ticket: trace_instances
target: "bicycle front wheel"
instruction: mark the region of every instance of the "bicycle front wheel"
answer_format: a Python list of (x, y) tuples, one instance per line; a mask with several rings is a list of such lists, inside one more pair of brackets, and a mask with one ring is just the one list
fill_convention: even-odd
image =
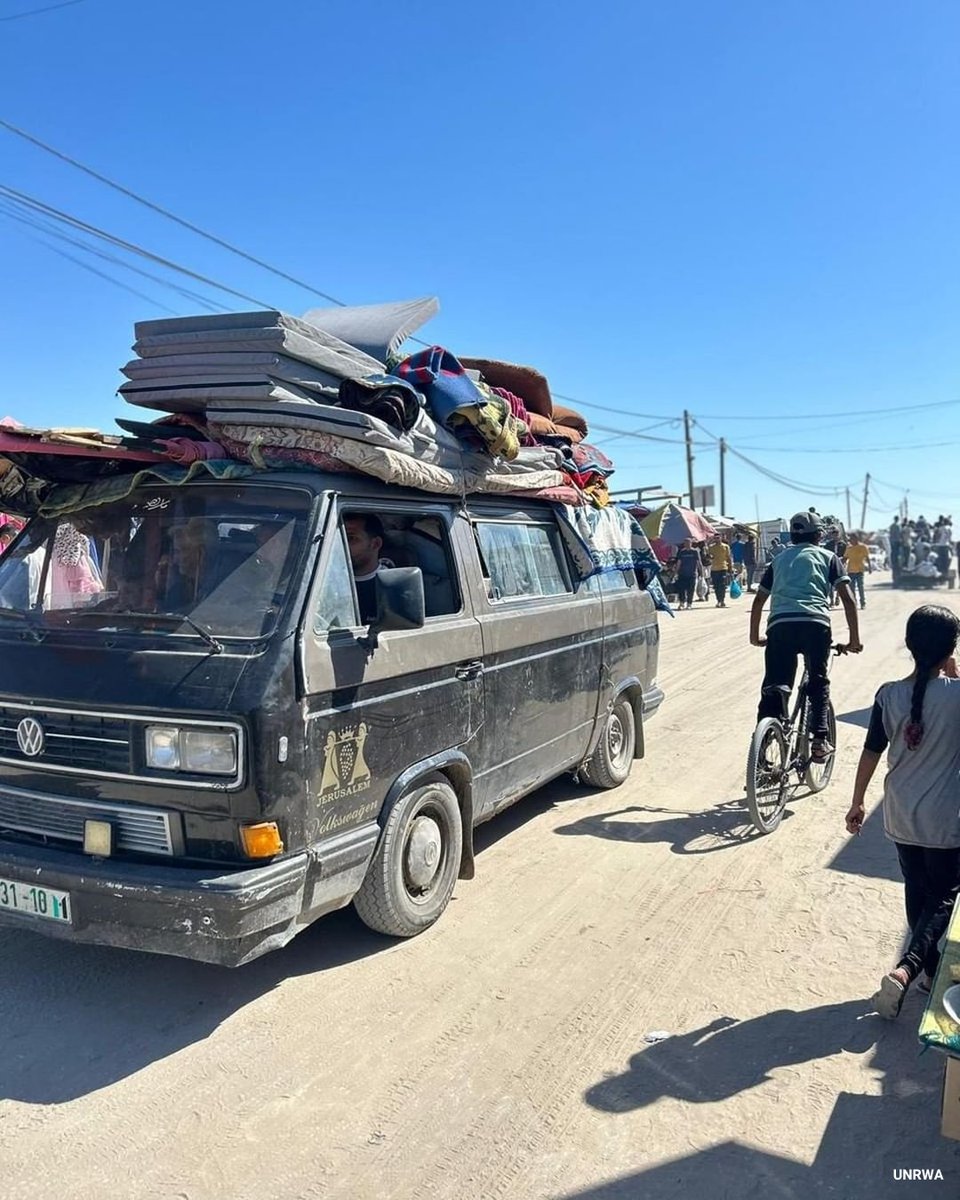
[(832, 703), (828, 701), (827, 717), (828, 721), (828, 735), (830, 743), (834, 748), (823, 763), (814, 763), (810, 757), (812, 746), (812, 736), (807, 728), (805, 735), (805, 744), (803, 752), (807, 762), (804, 774), (804, 780), (810, 791), (815, 793), (823, 790), (829, 783), (833, 773), (837, 740), (836, 722), (835, 713)]
[(746, 782), (746, 800), (752, 822), (760, 833), (771, 833), (776, 829), (781, 820), (786, 801), (788, 785), (788, 750), (786, 738), (780, 720), (766, 716), (758, 722), (752, 738), (748, 755)]

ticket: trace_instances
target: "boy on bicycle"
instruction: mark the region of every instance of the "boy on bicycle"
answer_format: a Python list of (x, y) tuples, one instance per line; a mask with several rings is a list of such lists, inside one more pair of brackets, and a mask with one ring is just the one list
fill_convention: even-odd
[[(803, 655), (809, 678), (810, 727), (813, 737), (810, 756), (814, 762), (825, 762), (835, 748), (829, 744), (828, 709), (829, 690), (828, 667), (832, 638), (830, 616), (832, 594), (835, 588), (845, 611), (849, 634), (848, 652), (861, 652), (858, 613), (845, 569), (836, 554), (819, 545), (822, 529), (818, 514), (807, 511), (795, 514), (790, 523), (790, 545), (771, 561), (762, 577), (750, 614), (750, 644), (765, 647), (765, 670), (757, 719), (783, 715), (783, 696), (792, 690), (799, 656)], [(768, 596), (772, 599), (766, 638), (760, 635), (761, 615)]]

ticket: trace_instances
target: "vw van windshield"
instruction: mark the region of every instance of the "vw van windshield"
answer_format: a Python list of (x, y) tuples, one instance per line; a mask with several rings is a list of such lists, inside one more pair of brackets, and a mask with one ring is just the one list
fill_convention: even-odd
[(303, 552), (312, 499), (307, 492), (291, 488), (217, 484), (142, 489), (120, 501), (85, 509), (62, 518), (36, 518), (0, 559), (0, 621), (19, 620), (34, 633), (43, 628), (116, 629), (146, 628), (207, 638), (212, 636), (254, 638), (270, 633), (285, 602)]

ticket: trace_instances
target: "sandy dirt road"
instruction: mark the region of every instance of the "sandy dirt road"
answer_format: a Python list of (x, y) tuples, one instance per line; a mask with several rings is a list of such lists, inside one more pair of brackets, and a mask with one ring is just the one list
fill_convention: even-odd
[[(412, 942), (395, 944), (366, 932), (349, 910), (314, 926), (286, 949), (237, 972), (133, 953), (66, 946), (16, 931), (0, 930), (0, 1192), (6, 1200), (377, 1198), (404, 1200), (652, 1197), (871, 1197), (960, 1194), (960, 1145), (939, 1138), (940, 1056), (918, 1053), (919, 997), (909, 997), (899, 1023), (866, 1016), (868, 998), (898, 949), (904, 926), (895, 858), (875, 815), (852, 843), (841, 826), (875, 685), (905, 672), (902, 625), (920, 595), (893, 593), (882, 574), (868, 595), (862, 657), (838, 662), (832, 677), (841, 744), (835, 781), (823, 795), (797, 799), (773, 837), (753, 837), (744, 822), (743, 769), (762, 662), (746, 643), (747, 597), (723, 611), (704, 605), (664, 623), (661, 676), (668, 700), (648, 731), (648, 755), (621, 789), (603, 794), (556, 782), (480, 830), (477, 879), (462, 884), (440, 925)], [(940, 1167), (945, 1183), (894, 1183), (894, 1168)]]

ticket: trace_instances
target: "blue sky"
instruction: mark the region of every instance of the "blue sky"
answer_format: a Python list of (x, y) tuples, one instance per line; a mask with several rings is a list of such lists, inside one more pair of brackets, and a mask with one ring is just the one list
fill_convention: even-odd
[[(618, 463), (611, 487), (687, 487), (679, 418), (685, 408), (696, 418), (695, 484), (718, 484), (716, 438), (809, 493), (775, 482), (732, 454), (727, 461), (727, 512), (742, 517), (785, 515), (809, 504), (845, 515), (844, 487), (851, 484), (856, 525), (865, 473), (875, 475), (867, 526), (886, 521), (908, 487), (911, 514), (952, 511), (960, 430), (960, 260), (959, 234), (960, 6), (944, 0), (909, 7), (886, 0), (762, 0), (565, 4), (496, 0), (482, 5), (295, 0), (270, 7), (242, 0), (85, 0), (26, 17), (56, 0), (0, 0), (0, 116), (159, 204), (349, 304), (436, 293), (443, 307), (426, 334), (456, 352), (502, 357), (540, 367), (556, 391), (581, 400), (593, 437)], [(110, 424), (123, 407), (114, 395), (138, 319), (203, 310), (168, 287), (64, 245), (60, 248), (145, 294), (137, 297), (54, 252), (0, 207), (0, 407), (30, 424)], [(293, 314), (323, 302), (152, 213), (1, 129), (0, 182)], [(241, 310), (250, 306), (141, 262), (139, 266)], [(618, 437), (598, 425), (669, 440)]]

